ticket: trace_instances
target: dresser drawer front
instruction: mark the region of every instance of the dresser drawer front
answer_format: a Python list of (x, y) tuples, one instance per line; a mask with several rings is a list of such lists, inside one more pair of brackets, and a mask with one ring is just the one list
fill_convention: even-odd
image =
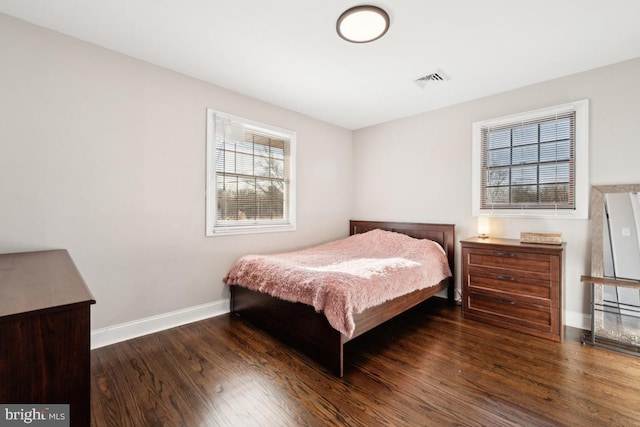
[(485, 294), (478, 294), (469, 292), (467, 304), (469, 312), (485, 319), (492, 319), (507, 324), (516, 325), (545, 332), (550, 332), (556, 329), (557, 319), (553, 319), (553, 314), (548, 307), (541, 306), (508, 299)]
[(470, 292), (481, 290), (488, 293), (495, 292), (511, 294), (515, 298), (519, 297), (524, 299), (539, 300), (545, 300), (544, 304), (551, 305), (551, 301), (556, 302), (558, 298), (554, 291), (557, 290), (557, 286), (552, 286), (552, 283), (547, 280), (525, 278), (510, 274), (512, 272), (498, 273), (480, 268), (469, 267), (468, 287)]
[(558, 257), (551, 255), (504, 250), (482, 249), (475, 249), (468, 252), (468, 259), (467, 261), (469, 266), (481, 266), (484, 268), (494, 268), (511, 271), (511, 275), (525, 277), (538, 278), (542, 280), (546, 280), (559, 281), (557, 274)]

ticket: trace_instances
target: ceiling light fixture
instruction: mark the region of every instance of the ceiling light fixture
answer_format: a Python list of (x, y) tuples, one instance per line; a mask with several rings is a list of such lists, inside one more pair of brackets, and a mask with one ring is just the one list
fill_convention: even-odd
[(340, 37), (347, 41), (355, 43), (366, 43), (371, 42), (380, 38), (387, 32), (390, 23), (389, 16), (384, 10), (378, 7), (367, 5), (363, 5), (349, 8), (338, 18), (336, 26), (337, 32)]

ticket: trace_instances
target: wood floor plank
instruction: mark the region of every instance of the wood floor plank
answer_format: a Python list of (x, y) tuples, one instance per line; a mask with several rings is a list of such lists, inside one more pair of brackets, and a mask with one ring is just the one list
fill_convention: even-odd
[(337, 425), (358, 426), (392, 425), (397, 426), (623, 426), (640, 425), (640, 358), (579, 343), (579, 331), (567, 327), (565, 342), (561, 344), (461, 318), (459, 309), (435, 298), (348, 343), (345, 350), (345, 376), (339, 379), (303, 355), (283, 345), (257, 328), (229, 315), (205, 320), (92, 351), (92, 426), (314, 426)]

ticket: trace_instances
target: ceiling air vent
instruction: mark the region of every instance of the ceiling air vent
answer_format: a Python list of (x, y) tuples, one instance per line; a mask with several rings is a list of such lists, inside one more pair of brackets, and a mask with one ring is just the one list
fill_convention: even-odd
[(446, 76), (440, 71), (436, 72), (433, 72), (418, 78), (418, 79), (414, 80), (415, 84), (424, 89), (425, 87), (434, 83), (443, 81), (448, 80)]

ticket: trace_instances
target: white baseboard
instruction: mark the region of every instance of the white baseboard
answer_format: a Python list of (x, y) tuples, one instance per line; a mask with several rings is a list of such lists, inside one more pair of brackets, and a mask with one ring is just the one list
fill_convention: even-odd
[(91, 348), (94, 349), (130, 339), (138, 337), (185, 324), (228, 313), (230, 312), (230, 303), (229, 299), (223, 300), (149, 317), (104, 328), (93, 330), (91, 333)]
[[(231, 308), (229, 299), (218, 301), (158, 315), (91, 331), (91, 348), (94, 349), (142, 336), (189, 323), (229, 313)], [(564, 311), (564, 325), (586, 330), (591, 330), (590, 315), (576, 312)]]
[(569, 311), (564, 311), (564, 324), (572, 327), (587, 330), (591, 330), (591, 319), (590, 315), (582, 313)]

